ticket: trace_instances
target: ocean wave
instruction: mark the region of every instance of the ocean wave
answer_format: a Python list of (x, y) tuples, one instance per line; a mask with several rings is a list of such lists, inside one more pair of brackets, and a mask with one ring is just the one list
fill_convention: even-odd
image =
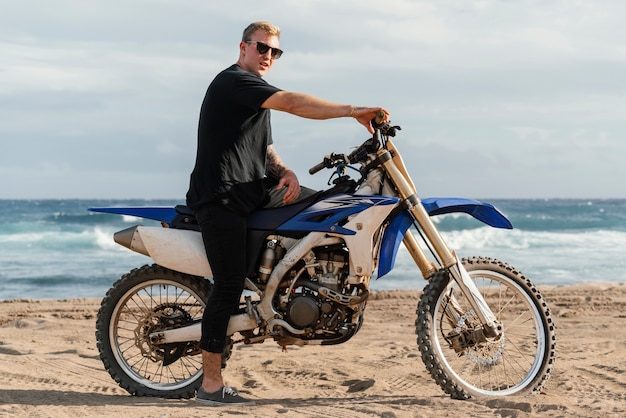
[(0, 244), (5, 252), (22, 248), (40, 248), (41, 250), (52, 249), (59, 251), (91, 250), (93, 249), (114, 250), (123, 248), (113, 242), (113, 235), (118, 229), (98, 227), (93, 227), (86, 229), (82, 229), (71, 231), (43, 230), (45, 231), (28, 231), (20, 233), (6, 234), (0, 234)]
[(484, 227), (470, 230), (459, 230), (442, 232), (443, 237), (450, 247), (457, 249), (505, 248), (519, 250), (533, 248), (538, 249), (585, 248), (589, 249), (613, 247), (618, 246), (622, 247), (626, 241), (626, 231), (604, 230), (598, 230), (577, 232), (569, 231), (556, 232), (552, 231), (540, 231), (506, 230)]
[[(442, 237), (449, 247), (456, 252), (459, 257), (481, 256), (494, 258), (512, 265), (523, 272), (537, 284), (565, 284), (602, 281), (626, 281), (626, 259), (623, 255), (626, 238), (626, 231), (600, 230), (577, 232), (564, 232), (509, 230), (500, 230), (487, 227), (469, 230), (442, 232)], [(407, 250), (401, 245), (394, 269), (389, 275), (383, 278), (393, 285), (402, 285), (411, 289), (420, 287), (421, 275)], [(435, 258), (424, 248), (428, 258)]]
[[(117, 245), (113, 240), (113, 234), (133, 224), (155, 225), (152, 221), (125, 216), (89, 213), (87, 207), (110, 206), (173, 205), (180, 202), (139, 201), (0, 201), (0, 285), (0, 298), (27, 297), (41, 298), (58, 297), (85, 297), (89, 295), (103, 295), (114, 281), (133, 268), (152, 263), (151, 259)], [(451, 214), (432, 217), (445, 241), (460, 257), (487, 256), (512, 264), (538, 284), (565, 284), (600, 281), (626, 281), (626, 259), (623, 254), (626, 243), (626, 200), (610, 201), (578, 201), (502, 200), (495, 203), (512, 221), (516, 229), (506, 230), (490, 228), (466, 214)], [(386, 276), (372, 283), (373, 289), (422, 289), (425, 283), (407, 251), (401, 245), (394, 269)]]

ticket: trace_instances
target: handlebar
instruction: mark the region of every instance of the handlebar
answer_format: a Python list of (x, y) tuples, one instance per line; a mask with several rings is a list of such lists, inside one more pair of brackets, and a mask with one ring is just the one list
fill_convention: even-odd
[(331, 153), (331, 154), (324, 157), (323, 161), (319, 163), (310, 169), (309, 170), (309, 174), (314, 174), (318, 172), (324, 168), (332, 168), (338, 166), (339, 164), (346, 163), (346, 158), (344, 154)]
[(388, 136), (395, 137), (396, 130), (400, 130), (400, 126), (390, 126), (384, 121), (386, 116), (384, 111), (380, 110), (370, 122), (375, 131), (373, 136), (369, 138), (354, 151), (350, 153), (347, 157), (342, 154), (336, 154), (334, 153), (329, 156), (325, 156), (323, 161), (309, 169), (309, 174), (313, 175), (325, 168), (333, 168), (339, 163), (345, 163), (354, 164), (366, 158), (368, 154), (375, 152), (380, 148), (381, 144), (384, 145), (384, 138), (381, 142), (381, 135), (384, 137)]
[[(322, 161), (313, 167), (309, 169), (309, 174), (313, 175), (314, 174), (315, 174), (324, 168), (325, 168), (325, 161)], [(327, 158), (323, 159), (326, 160), (326, 159)]]

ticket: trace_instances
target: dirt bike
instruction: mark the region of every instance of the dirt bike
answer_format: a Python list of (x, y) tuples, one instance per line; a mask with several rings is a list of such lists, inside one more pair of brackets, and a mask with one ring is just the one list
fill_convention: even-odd
[[(232, 315), (228, 327), (228, 341), (221, 360), (225, 368), (234, 344), (253, 344), (272, 339), (283, 347), (291, 345), (334, 345), (349, 341), (362, 327), (372, 277), (382, 278), (392, 270), (399, 247), (402, 242), (427, 282), (417, 306), (416, 330), (417, 346), (428, 371), (445, 392), (455, 399), (467, 399), (473, 396), (503, 396), (538, 392), (548, 380), (555, 360), (556, 340), (551, 312), (538, 289), (521, 272), (503, 261), (482, 257), (459, 258), (447, 245), (430, 217), (448, 213), (465, 213), (495, 228), (513, 228), (509, 220), (491, 204), (463, 198), (419, 198), (399, 152), (392, 141), (401, 127), (374, 121), (376, 133), (349, 154), (332, 153), (308, 171), (313, 174), (325, 168), (333, 169), (332, 187), (289, 206), (255, 211), (249, 216), (247, 248), (248, 272), (239, 310)], [(202, 381), (200, 340), (202, 312), (212, 288), (212, 275), (194, 213), (184, 206), (166, 207), (91, 208), (92, 211), (133, 216), (159, 221), (163, 227), (137, 225), (114, 234), (115, 242), (151, 258), (155, 262), (123, 275), (104, 296), (97, 318), (96, 335), (101, 361), (114, 380), (132, 395), (174, 398), (192, 398)]]

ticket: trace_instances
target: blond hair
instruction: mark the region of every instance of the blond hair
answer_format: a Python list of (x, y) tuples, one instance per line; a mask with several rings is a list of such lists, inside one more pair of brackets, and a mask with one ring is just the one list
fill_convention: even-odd
[(260, 29), (264, 31), (267, 35), (271, 35), (280, 38), (280, 29), (275, 25), (269, 22), (263, 21), (254, 22), (249, 25), (243, 32), (242, 41), (249, 41), (253, 33)]

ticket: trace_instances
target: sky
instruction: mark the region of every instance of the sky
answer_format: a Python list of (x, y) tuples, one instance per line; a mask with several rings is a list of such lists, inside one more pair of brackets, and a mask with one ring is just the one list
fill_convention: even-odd
[[(252, 21), (269, 20), (281, 28), (280, 46), (285, 52), (264, 79), (281, 89), (306, 93), (335, 102), (360, 106), (382, 106), (390, 111), (392, 123), (403, 127), (395, 140), (421, 197), (448, 196), (481, 198), (626, 198), (626, 32), (623, 25), (626, 1), (524, 0), (509, 1), (433, 0), (292, 0), (218, 2), (201, 0), (0, 0), (0, 199), (135, 198), (184, 200), (195, 158), (198, 114), (207, 86), (218, 72), (236, 62), (242, 30)], [(329, 170), (310, 177), (307, 170), (332, 152), (346, 152), (369, 137), (366, 129), (350, 118), (314, 121), (272, 111), (275, 148), (304, 185), (317, 189), (326, 188)]]

